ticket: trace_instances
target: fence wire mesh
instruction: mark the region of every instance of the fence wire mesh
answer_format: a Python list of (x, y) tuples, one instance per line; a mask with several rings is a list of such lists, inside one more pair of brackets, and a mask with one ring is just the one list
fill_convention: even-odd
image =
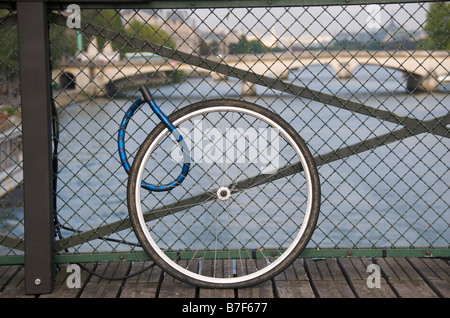
[[(185, 9), (82, 9), (79, 25), (75, 11), (53, 11), (49, 16), (53, 98), (58, 111), (59, 135), (57, 189), (57, 235), (55, 248), (58, 253), (135, 252), (141, 249), (127, 220), (126, 188), (128, 176), (121, 166), (117, 151), (116, 135), (124, 112), (138, 96), (138, 87), (146, 83), (166, 114), (198, 101), (219, 98), (233, 98), (253, 102), (274, 111), (295, 128), (308, 145), (317, 163), (321, 182), (322, 200), (319, 222), (308, 247), (312, 249), (359, 248), (448, 248), (450, 240), (448, 134), (450, 95), (450, 2), (434, 3), (382, 4), (376, 5)], [(0, 126), (2, 180), (0, 187), (0, 256), (21, 255), (23, 248), (23, 204), (21, 196), (20, 85), (18, 78), (18, 44), (13, 11), (2, 10), (0, 86), (2, 110)], [(159, 121), (149, 110), (139, 113), (127, 129), (127, 151), (132, 159), (142, 142)], [(272, 202), (289, 194), (282, 188), (268, 194)]]
[(19, 71), (18, 38), (15, 16), (15, 12), (8, 10), (0, 10), (1, 21), (0, 26), (0, 255), (15, 255), (23, 250), (22, 238), (24, 233), (23, 215), (23, 195), (22, 186), (23, 182), (22, 161), (22, 147), (20, 94)]

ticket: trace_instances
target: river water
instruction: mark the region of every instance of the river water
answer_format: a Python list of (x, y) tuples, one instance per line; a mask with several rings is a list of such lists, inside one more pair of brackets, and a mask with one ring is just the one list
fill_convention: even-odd
[[(448, 247), (450, 240), (449, 220), (450, 180), (448, 153), (450, 145), (449, 139), (429, 134), (421, 134), (324, 165), (319, 167), (322, 193), (322, 207), (318, 226), (309, 245), (314, 248), (355, 247), (421, 247), (425, 246)], [(116, 134), (121, 120), (132, 99), (138, 96), (131, 89), (127, 95), (112, 99), (102, 98), (71, 105), (60, 110), (61, 136), (59, 154), (58, 207), (60, 222), (69, 227), (83, 231), (113, 222), (127, 217), (126, 196), (127, 175), (120, 164), (117, 152)], [(289, 80), (296, 84), (406, 116), (427, 120), (447, 114), (450, 107), (449, 86), (442, 85), (439, 91), (431, 94), (406, 92), (406, 81), (401, 72), (370, 66), (357, 68), (350, 80), (338, 80), (331, 68), (317, 66), (290, 73)], [(394, 124), (300, 98), (257, 86), (257, 96), (245, 96), (244, 99), (269, 108), (280, 115), (293, 126), (307, 143), (313, 155), (317, 156), (401, 128)], [(204, 79), (192, 78), (178, 84), (159, 87), (152, 90), (156, 100), (166, 114), (188, 104), (208, 98), (241, 98), (241, 83), (234, 80), (216, 82), (209, 78)], [(142, 111), (127, 130), (134, 136), (125, 143), (131, 157), (156, 122), (154, 115)], [(18, 206), (11, 211), (11, 206), (0, 213), (8, 215), (0, 227), (0, 233), (7, 234), (11, 231), (19, 237), (23, 235), (23, 206)], [(77, 247), (74, 251), (110, 250), (129, 250), (128, 246), (96, 240)], [(132, 231), (125, 230), (110, 237), (135, 241)], [(63, 231), (64, 236), (72, 235), (72, 231)], [(10, 253), (3, 249), (0, 254)]]

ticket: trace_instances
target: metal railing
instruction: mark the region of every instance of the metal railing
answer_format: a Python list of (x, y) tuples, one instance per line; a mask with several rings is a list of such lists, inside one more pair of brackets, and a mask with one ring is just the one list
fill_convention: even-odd
[[(51, 239), (55, 262), (94, 261), (105, 259), (145, 259), (128, 222), (126, 200), (126, 176), (117, 157), (115, 139), (121, 117), (142, 83), (152, 86), (153, 93), (167, 113), (197, 101), (214, 98), (235, 98), (251, 101), (273, 110), (295, 128), (308, 144), (318, 166), (322, 187), (321, 216), (305, 256), (449, 256), (450, 231), (449, 226), (449, 146), (450, 36), (446, 24), (450, 15), (450, 2), (433, 2), (373, 3), (359, 0), (352, 5), (335, 1), (316, 2), (278, 1), (255, 1), (252, 8), (243, 7), (239, 1), (224, 4), (208, 1), (153, 1), (149, 3), (120, 3), (120, 10), (102, 3), (99, 9), (83, 2), (67, 11), (67, 6), (48, 4), (49, 44), (52, 60), (51, 71), (52, 97), (57, 109), (59, 131), (55, 198), (52, 189), (45, 192), (52, 200), (55, 214)], [(2, 263), (24, 262), (23, 199), (12, 193), (0, 199), (0, 259)], [(21, 20), (13, 9), (3, 9), (2, 31), (10, 35), (1, 39), (7, 48), (1, 51), (3, 83), (12, 83), (19, 73), (16, 61), (18, 46), (16, 23)], [(157, 121), (143, 113), (132, 128), (129, 150), (131, 157)], [(41, 155), (48, 160), (51, 147), (47, 138), (47, 152)], [(44, 133), (50, 134), (50, 122)], [(27, 114), (22, 110), (25, 122)]]

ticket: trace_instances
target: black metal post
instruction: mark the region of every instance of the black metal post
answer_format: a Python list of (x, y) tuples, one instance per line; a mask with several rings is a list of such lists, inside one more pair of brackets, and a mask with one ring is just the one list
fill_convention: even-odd
[(53, 218), (51, 153), (52, 149), (51, 141), (50, 72), (47, 9), (46, 2), (17, 2), (21, 88), (22, 116), (24, 187), (25, 259), (25, 293), (30, 294), (39, 294), (52, 292), (54, 284), (54, 264), (53, 245), (54, 241)]

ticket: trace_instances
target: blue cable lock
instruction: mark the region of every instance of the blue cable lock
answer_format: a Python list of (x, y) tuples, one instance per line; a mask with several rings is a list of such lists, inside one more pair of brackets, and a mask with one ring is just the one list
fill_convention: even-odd
[(144, 181), (141, 182), (141, 186), (147, 190), (156, 192), (169, 191), (182, 183), (188, 174), (190, 169), (190, 158), (187, 146), (182, 136), (177, 129), (157, 105), (154, 100), (147, 87), (142, 85), (140, 88), (143, 98), (138, 98), (126, 112), (122, 120), (118, 134), (118, 147), (121, 163), (128, 175), (130, 172), (131, 166), (128, 160), (125, 149), (125, 131), (131, 118), (139, 107), (146, 102), (149, 104), (152, 110), (175, 138), (175, 140), (181, 145), (184, 161), (182, 170), (178, 177), (173, 182), (163, 185), (156, 185), (148, 183)]

